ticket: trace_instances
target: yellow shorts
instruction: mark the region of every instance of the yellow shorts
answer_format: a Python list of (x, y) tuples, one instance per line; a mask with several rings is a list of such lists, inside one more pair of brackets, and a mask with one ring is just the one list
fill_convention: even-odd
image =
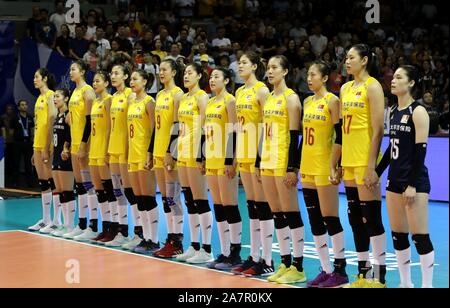
[(317, 186), (326, 186), (331, 185), (331, 184), (328, 179), (328, 176), (320, 175), (311, 175), (301, 174), (301, 182), (304, 183), (309, 183), (314, 184)]
[(148, 170), (144, 168), (145, 164), (144, 162), (140, 163), (129, 163), (128, 166), (128, 172), (133, 172), (144, 171), (148, 171)]
[(97, 159), (89, 159), (89, 166), (96, 166), (101, 167), (106, 165), (105, 160), (105, 158), (97, 158), (99, 159), (95, 158)]
[(238, 164), (240, 172), (250, 173), (251, 174), (255, 173), (255, 164), (253, 163), (240, 163)]
[(286, 169), (261, 169), (261, 175), (264, 176), (270, 176), (274, 177), (274, 176), (278, 177), (282, 177), (286, 176)]
[(110, 154), (109, 164), (127, 164), (127, 160), (125, 159), (125, 155), (123, 154), (118, 154), (120, 155), (114, 154)]
[(357, 185), (364, 185), (364, 177), (366, 176), (367, 172), (367, 168), (368, 167), (365, 166), (361, 167), (343, 167), (343, 177), (344, 181), (350, 181), (355, 180), (355, 181)]
[[(219, 169), (206, 169), (206, 175), (209, 176), (224, 176), (225, 174), (225, 168), (221, 168)], [(236, 173), (240, 170), (237, 164), (236, 169)]]
[[(153, 157), (153, 169), (163, 169), (165, 168), (164, 163), (164, 157)], [(175, 170), (177, 169), (177, 165), (178, 165), (176, 162), (174, 169)]]
[(193, 168), (197, 168), (197, 164), (196, 160), (191, 160), (187, 161), (178, 161), (177, 164), (178, 167)]

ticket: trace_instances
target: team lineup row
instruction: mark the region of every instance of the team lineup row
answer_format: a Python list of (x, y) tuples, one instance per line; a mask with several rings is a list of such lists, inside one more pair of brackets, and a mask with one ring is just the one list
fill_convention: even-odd
[[(202, 89), (205, 79), (200, 66), (191, 63), (181, 73), (173, 60), (163, 60), (160, 67), (160, 80), (164, 87), (154, 99), (146, 94), (146, 87), (152, 84), (152, 76), (141, 70), (130, 72), (124, 64), (114, 65), (110, 73), (97, 72), (91, 88), (86, 82), (87, 65), (79, 60), (71, 65), (70, 76), (76, 87), (72, 94), (66, 89), (52, 90), (54, 81), (50, 72), (42, 68), (35, 73), (34, 84), (41, 92), (35, 106), (36, 127), (33, 160), (42, 190), (43, 219), (28, 229), (81, 241), (87, 241), (195, 264), (207, 263), (208, 267), (246, 276), (268, 276), (269, 282), (294, 283), (307, 281), (303, 268), (304, 225), (300, 214), (297, 190), (299, 172), (311, 230), (323, 270), (306, 285), (321, 288), (339, 287), (386, 288), (386, 237), (381, 217), (381, 193), (379, 177), (389, 165), (386, 199), (402, 287), (412, 287), (409, 262), (411, 253), (408, 236), (410, 232), (420, 257), (422, 269), (422, 287), (432, 287), (434, 251), (428, 232), (427, 207), (430, 186), (427, 169), (424, 165), (429, 124), (427, 112), (411, 97), (419, 75), (412, 66), (402, 66), (395, 72), (391, 92), (398, 97), (398, 103), (391, 109), (390, 146), (381, 158), (380, 147), (383, 134), (384, 96), (379, 82), (370, 75), (374, 55), (366, 44), (352, 46), (346, 57), (346, 68), (354, 80), (343, 85), (339, 97), (328, 92), (326, 86), (330, 70), (326, 63), (317, 60), (308, 70), (308, 85), (314, 94), (301, 103), (297, 94), (289, 88), (289, 61), (283, 56), (273, 56), (265, 69), (257, 55), (247, 52), (239, 60), (239, 73), (245, 83), (234, 96), (226, 90), (232, 78), (227, 70), (216, 67), (208, 81), (214, 95), (211, 99)], [(348, 216), (358, 257), (358, 279), (350, 284), (346, 270), (344, 232), (339, 218), (338, 185), (344, 180), (348, 203)], [(251, 253), (245, 261), (241, 259), (242, 222), (237, 199), (239, 177), (246, 193), (250, 231)], [(169, 237), (161, 249), (158, 236), (158, 205), (155, 198), (157, 185), (161, 194)], [(213, 216), (208, 200), (208, 188), (211, 195), (220, 243), (220, 254), (214, 259), (211, 247)], [(182, 246), (184, 208), (181, 203), (181, 192), (185, 199), (191, 244), (186, 251)], [(275, 232), (280, 249), (281, 265), (275, 270), (272, 258), (272, 243)], [(128, 237), (128, 202), (133, 212), (134, 239)], [(330, 263), (327, 244), (330, 237), (334, 254), (334, 269)], [(78, 226), (73, 225), (78, 194)], [(273, 91), (260, 81), (265, 73)], [(102, 232), (98, 232), (98, 210), (101, 214)], [(371, 243), (374, 265), (368, 260)], [(109, 86), (118, 90), (112, 96), (108, 92)], [(60, 211), (63, 215), (64, 224), (59, 223)], [(54, 219), (50, 215), (53, 198)]]

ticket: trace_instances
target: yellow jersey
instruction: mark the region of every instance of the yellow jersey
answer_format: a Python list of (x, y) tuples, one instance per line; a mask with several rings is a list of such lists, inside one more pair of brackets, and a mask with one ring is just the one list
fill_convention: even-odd
[(184, 94), (180, 102), (178, 113), (178, 117), (180, 128), (180, 135), (178, 139), (178, 161), (184, 162), (195, 161), (198, 155), (201, 133), (200, 110), (197, 103), (197, 99), (202, 95), (207, 95), (205, 91), (200, 90), (192, 96), (188, 94)]
[(288, 160), (290, 141), (290, 127), (287, 103), (287, 98), (291, 95), (296, 94), (293, 90), (288, 88), (284, 93), (278, 96), (274, 96), (272, 92), (268, 97), (264, 106), (263, 117), (264, 133), (260, 169), (282, 169), (286, 170), (288, 165)]
[(90, 85), (86, 84), (86, 85), (79, 89), (75, 89), (70, 99), (69, 104), (69, 113), (71, 129), (71, 144), (72, 148), (78, 147), (81, 143), (84, 130), (86, 123), (86, 108), (84, 99), (84, 95), (87, 90), (93, 90)]
[(125, 154), (127, 150), (125, 146), (127, 135), (127, 120), (128, 102), (128, 98), (132, 91), (130, 88), (125, 88), (121, 93), (117, 92), (112, 96), (110, 113), (111, 125), (110, 140), (108, 149), (108, 153), (115, 155), (121, 155)]
[(174, 120), (174, 95), (180, 92), (183, 93), (180, 87), (176, 87), (169, 91), (163, 90), (159, 92), (156, 98), (155, 115), (155, 142), (154, 147), (153, 156), (158, 157), (164, 157), (167, 151), (170, 142), (171, 132)]
[(105, 104), (107, 100), (111, 98), (112, 96), (108, 94), (103, 100), (96, 98), (93, 103), (91, 110), (91, 134), (89, 158), (92, 159), (103, 159), (107, 151), (107, 126), (108, 116)]
[(259, 126), (262, 121), (262, 108), (257, 99), (257, 93), (259, 89), (267, 86), (262, 82), (257, 82), (254, 86), (248, 89), (244, 86), (240, 87), (236, 92), (236, 110), (238, 121), (237, 144), (236, 155), (238, 163), (254, 164), (256, 159), (260, 134)]
[(128, 143), (128, 163), (142, 163), (146, 161), (149, 146), (152, 132), (150, 130), (150, 117), (153, 115), (148, 115), (146, 108), (147, 104), (154, 104), (155, 102), (151, 96), (147, 96), (139, 102), (135, 99), (133, 99), (128, 107), (127, 119)]
[(49, 126), (54, 124), (48, 122), (48, 104), (47, 102), (48, 98), (54, 94), (55, 91), (49, 90), (44, 94), (39, 96), (36, 101), (34, 109), (35, 125), (34, 142), (33, 147), (36, 149), (44, 149), (46, 145), (47, 139), (47, 135)]
[(229, 124), (228, 115), (226, 107), (228, 101), (235, 97), (228, 93), (223, 100), (216, 100), (216, 96), (210, 99), (207, 105), (205, 113), (205, 123), (204, 127), (206, 140), (206, 149), (205, 153), (206, 161), (206, 169), (222, 169), (225, 167), (226, 147), (228, 140), (228, 134), (233, 127), (233, 126)]
[(358, 87), (354, 88), (354, 81), (350, 81), (343, 86), (341, 94), (343, 124), (342, 129), (343, 133), (342, 148), (342, 159), (341, 163), (343, 167), (360, 167), (368, 165), (369, 156), (372, 136), (373, 135), (369, 103), (367, 96), (367, 90), (370, 84), (378, 82), (375, 78), (370, 77)]
[(329, 103), (334, 96), (332, 93), (328, 93), (322, 98), (314, 101), (314, 96), (310, 96), (304, 100), (303, 129), (303, 140), (300, 173), (308, 175), (314, 175), (329, 176), (329, 167), (331, 158), (334, 133), (334, 124), (331, 117), (331, 113), (329, 109)]

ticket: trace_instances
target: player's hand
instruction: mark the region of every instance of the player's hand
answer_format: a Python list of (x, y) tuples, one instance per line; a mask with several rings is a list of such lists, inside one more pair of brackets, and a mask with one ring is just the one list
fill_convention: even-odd
[(225, 166), (225, 170), (224, 171), (226, 176), (231, 180), (235, 178), (236, 174), (236, 167), (234, 163), (233, 165), (229, 165)]
[(107, 166), (109, 166), (110, 156), (110, 154), (108, 153), (105, 154), (105, 159), (104, 159), (106, 167)]
[(63, 161), (67, 161), (68, 160), (70, 156), (70, 152), (69, 151), (65, 149), (66, 150), (63, 150), (61, 154), (61, 158)]
[(335, 185), (339, 185), (341, 181), (342, 177), (342, 167), (338, 167), (334, 168), (332, 167), (330, 170), (330, 175), (329, 180), (331, 184)]
[(204, 161), (200, 162), (197, 162), (197, 166), (199, 170), (202, 175), (206, 175), (206, 162)]
[(364, 179), (364, 183), (367, 189), (374, 189), (378, 187), (379, 185), (379, 178), (374, 168), (369, 168), (368, 167), (366, 176)]
[(261, 174), (260, 169), (255, 167), (255, 175), (258, 182), (258, 183), (262, 183), (261, 176)]
[(86, 146), (85, 143), (81, 143), (77, 154), (78, 158), (80, 161), (85, 159), (87, 156)]
[(171, 153), (166, 153), (164, 160), (164, 165), (167, 171), (171, 171), (174, 170), (175, 166), (175, 161), (172, 156)]
[(285, 185), (289, 188), (291, 187), (295, 187), (298, 183), (298, 173), (296, 172), (287, 172), (285, 177), (283, 181)]
[(42, 153), (42, 159), (44, 164), (48, 164), (49, 162), (49, 154), (48, 150), (43, 150)]
[(147, 153), (147, 156), (146, 161), (144, 165), (144, 169), (149, 170), (151, 170), (153, 167), (153, 155), (151, 153)]
[(407, 207), (411, 207), (414, 205), (416, 196), (416, 188), (411, 186), (408, 186), (404, 192), (403, 194), (403, 198), (404, 202)]

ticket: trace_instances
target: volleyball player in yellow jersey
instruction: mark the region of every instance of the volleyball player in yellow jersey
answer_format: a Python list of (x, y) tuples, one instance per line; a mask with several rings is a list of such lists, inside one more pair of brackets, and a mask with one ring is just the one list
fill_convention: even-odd
[(168, 236), (164, 246), (154, 254), (157, 257), (170, 258), (183, 253), (182, 238), (183, 240), (183, 210), (180, 199), (181, 189), (176, 168), (176, 155), (178, 132), (178, 106), (183, 94), (182, 89), (177, 85), (176, 81), (181, 82), (181, 73), (176, 62), (171, 59), (167, 59), (162, 61), (160, 65), (160, 80), (164, 87), (157, 95), (156, 99), (155, 116), (155, 122), (154, 148), (149, 151), (153, 156), (153, 167), (161, 194), (168, 232)]
[[(63, 237), (80, 241), (89, 241), (97, 236), (97, 225), (98, 221), (97, 204), (97, 200), (91, 179), (88, 162), (89, 139), (91, 132), (91, 120), (90, 115), (93, 102), (95, 98), (95, 93), (91, 86), (86, 83), (85, 79), (89, 68), (85, 62), (80, 60), (73, 63), (70, 68), (70, 78), (76, 85), (69, 102), (69, 120), (71, 135), (71, 156), (73, 169), (79, 201), (79, 224), (73, 231), (64, 235)], [(86, 209), (89, 208), (89, 215), (90, 223), (87, 227)]]
[(111, 207), (112, 221), (111, 233), (102, 240), (107, 243), (114, 240), (117, 236), (120, 239), (128, 236), (128, 208), (127, 199), (131, 206), (133, 217), (134, 231), (135, 235), (133, 240), (123, 245), (122, 248), (132, 250), (142, 241), (142, 228), (136, 199), (132, 189), (128, 174), (127, 155), (128, 150), (126, 145), (127, 139), (127, 122), (128, 100), (135, 95), (126, 85), (131, 76), (131, 74), (127, 66), (120, 64), (112, 66), (111, 75), (111, 84), (118, 91), (113, 94), (110, 113), (111, 125), (110, 141), (108, 148), (111, 177), (114, 191), (117, 201), (117, 206)]
[[(345, 271), (345, 250), (343, 229), (339, 219), (338, 185), (330, 184), (330, 167), (336, 168), (339, 163), (331, 161), (332, 152), (341, 152), (342, 132), (339, 122), (340, 116), (340, 103), (338, 97), (327, 91), (326, 83), (331, 72), (329, 65), (323, 61), (316, 61), (309, 67), (307, 80), (309, 88), (315, 94), (305, 99), (304, 103), (302, 148), (300, 170), (303, 195), (308, 214), (316, 249), (318, 253), (322, 269), (318, 276), (307, 283), (307, 287), (336, 288), (348, 283), (348, 277)], [(328, 234), (333, 244), (334, 260), (334, 269), (333, 273), (329, 262), (328, 243)], [(339, 180), (334, 184), (339, 184)]]
[[(191, 64), (186, 67), (184, 74), (184, 86), (188, 91), (182, 98), (178, 111), (178, 117), (180, 125), (180, 136), (178, 139), (178, 172), (181, 185), (182, 185), (188, 213), (191, 245), (186, 252), (181, 255), (177, 256), (177, 260), (193, 263), (205, 263), (213, 261), (211, 250), (212, 218), (212, 214), (208, 202), (206, 180), (203, 173), (198, 169), (197, 162), (197, 158), (202, 162), (202, 147), (204, 137), (201, 126), (209, 96), (200, 88), (206, 86), (206, 78), (201, 67), (197, 64)], [(200, 248), (200, 227), (202, 234), (202, 248)]]
[(58, 224), (59, 219), (59, 195), (57, 194), (53, 197), (54, 209), (54, 218), (52, 223), (51, 216), (52, 191), (55, 187), (51, 172), (52, 136), (53, 122), (56, 116), (56, 111), (53, 100), (55, 82), (54, 77), (47, 69), (43, 68), (37, 70), (34, 76), (34, 84), (35, 88), (39, 89), (40, 95), (37, 100), (35, 106), (35, 128), (32, 163), (36, 169), (41, 189), (42, 206), (43, 214), (42, 219), (38, 221), (35, 225), (29, 227), (28, 230), (33, 231), (38, 231), (42, 230), (46, 233), (52, 232)]
[(110, 232), (112, 220), (110, 207), (117, 206), (117, 201), (114, 195), (110, 173), (108, 165), (108, 155), (107, 150), (109, 141), (110, 127), (110, 120), (109, 116), (111, 104), (111, 96), (107, 90), (109, 83), (108, 73), (99, 70), (94, 76), (93, 85), (94, 90), (97, 96), (93, 103), (91, 111), (91, 129), (89, 159), (89, 164), (93, 183), (95, 188), (102, 219), (102, 232), (91, 241), (95, 243), (103, 243), (100, 241), (106, 237)]
[[(298, 141), (301, 122), (301, 107), (300, 100), (297, 94), (287, 86), (286, 79), (290, 71), (290, 64), (285, 56), (274, 56), (268, 62), (267, 74), (269, 82), (273, 85), (274, 89), (267, 99), (264, 107), (263, 118), (264, 132), (260, 167), (262, 183), (266, 197), (273, 213), (276, 233), (279, 244), (282, 263), (277, 271), (272, 275), (268, 277), (268, 281), (280, 283), (293, 283), (307, 281), (303, 268), (304, 226), (299, 210), (297, 190), (299, 161)], [(292, 239), (294, 261), (291, 263), (290, 235)]]
[(217, 68), (212, 71), (209, 82), (215, 96), (209, 100), (206, 108), (203, 128), (206, 134), (206, 143), (205, 152), (206, 164), (201, 168), (205, 167), (208, 185), (213, 200), (216, 220), (218, 227), (221, 250), (221, 254), (212, 262), (208, 264), (208, 268), (226, 270), (241, 263), (241, 258), (240, 254), (241, 248), (242, 222), (238, 206), (238, 186), (237, 163), (235, 159), (236, 137), (235, 125), (237, 122), (235, 100), (234, 96), (227, 92), (227, 88), (231, 80), (231, 74), (227, 69)]
[(153, 98), (147, 95), (146, 90), (153, 82), (153, 75), (149, 75), (143, 69), (132, 72), (130, 86), (135, 96), (129, 98), (129, 103), (127, 115), (127, 141), (126, 146), (128, 150), (127, 154), (130, 181), (137, 200), (137, 204), (141, 219), (143, 231), (143, 238), (141, 242), (134, 250), (136, 253), (149, 254), (159, 249), (158, 234), (158, 220), (159, 216), (157, 204), (155, 196), (156, 192), (156, 180), (154, 172), (151, 170), (153, 163), (147, 154), (150, 144), (155, 122), (154, 118), (155, 102)]
[[(348, 73), (355, 79), (343, 85), (340, 94), (343, 123), (342, 157), (343, 177), (347, 193), (349, 221), (352, 228), (358, 257), (359, 279), (350, 286), (352, 287), (385, 287), (386, 259), (386, 238), (381, 215), (381, 192), (378, 182), (378, 178), (375, 169), (380, 152), (380, 146), (384, 131), (384, 97), (383, 90), (379, 82), (373, 77), (376, 66), (376, 57), (367, 45), (359, 44), (354, 46), (348, 51), (345, 64)], [(374, 269), (376, 281), (365, 279), (371, 268), (369, 260), (369, 247), (371, 242), (375, 266)]]
[[(239, 75), (245, 81), (245, 85), (239, 88), (236, 93), (236, 107), (238, 122), (236, 155), (239, 168), (240, 177), (243, 184), (247, 199), (248, 212), (250, 220), (250, 239), (251, 251), (247, 260), (232, 269), (232, 273), (250, 276), (269, 275), (274, 272), (272, 257), (272, 240), (274, 229), (272, 212), (265, 196), (261, 182), (257, 178), (255, 172), (255, 163), (258, 152), (260, 126), (262, 122), (262, 113), (265, 101), (270, 92), (265, 84), (260, 81), (264, 76), (265, 68), (259, 56), (253, 52), (246, 52), (239, 60)], [(260, 246), (262, 246), (262, 256), (260, 252)]]

